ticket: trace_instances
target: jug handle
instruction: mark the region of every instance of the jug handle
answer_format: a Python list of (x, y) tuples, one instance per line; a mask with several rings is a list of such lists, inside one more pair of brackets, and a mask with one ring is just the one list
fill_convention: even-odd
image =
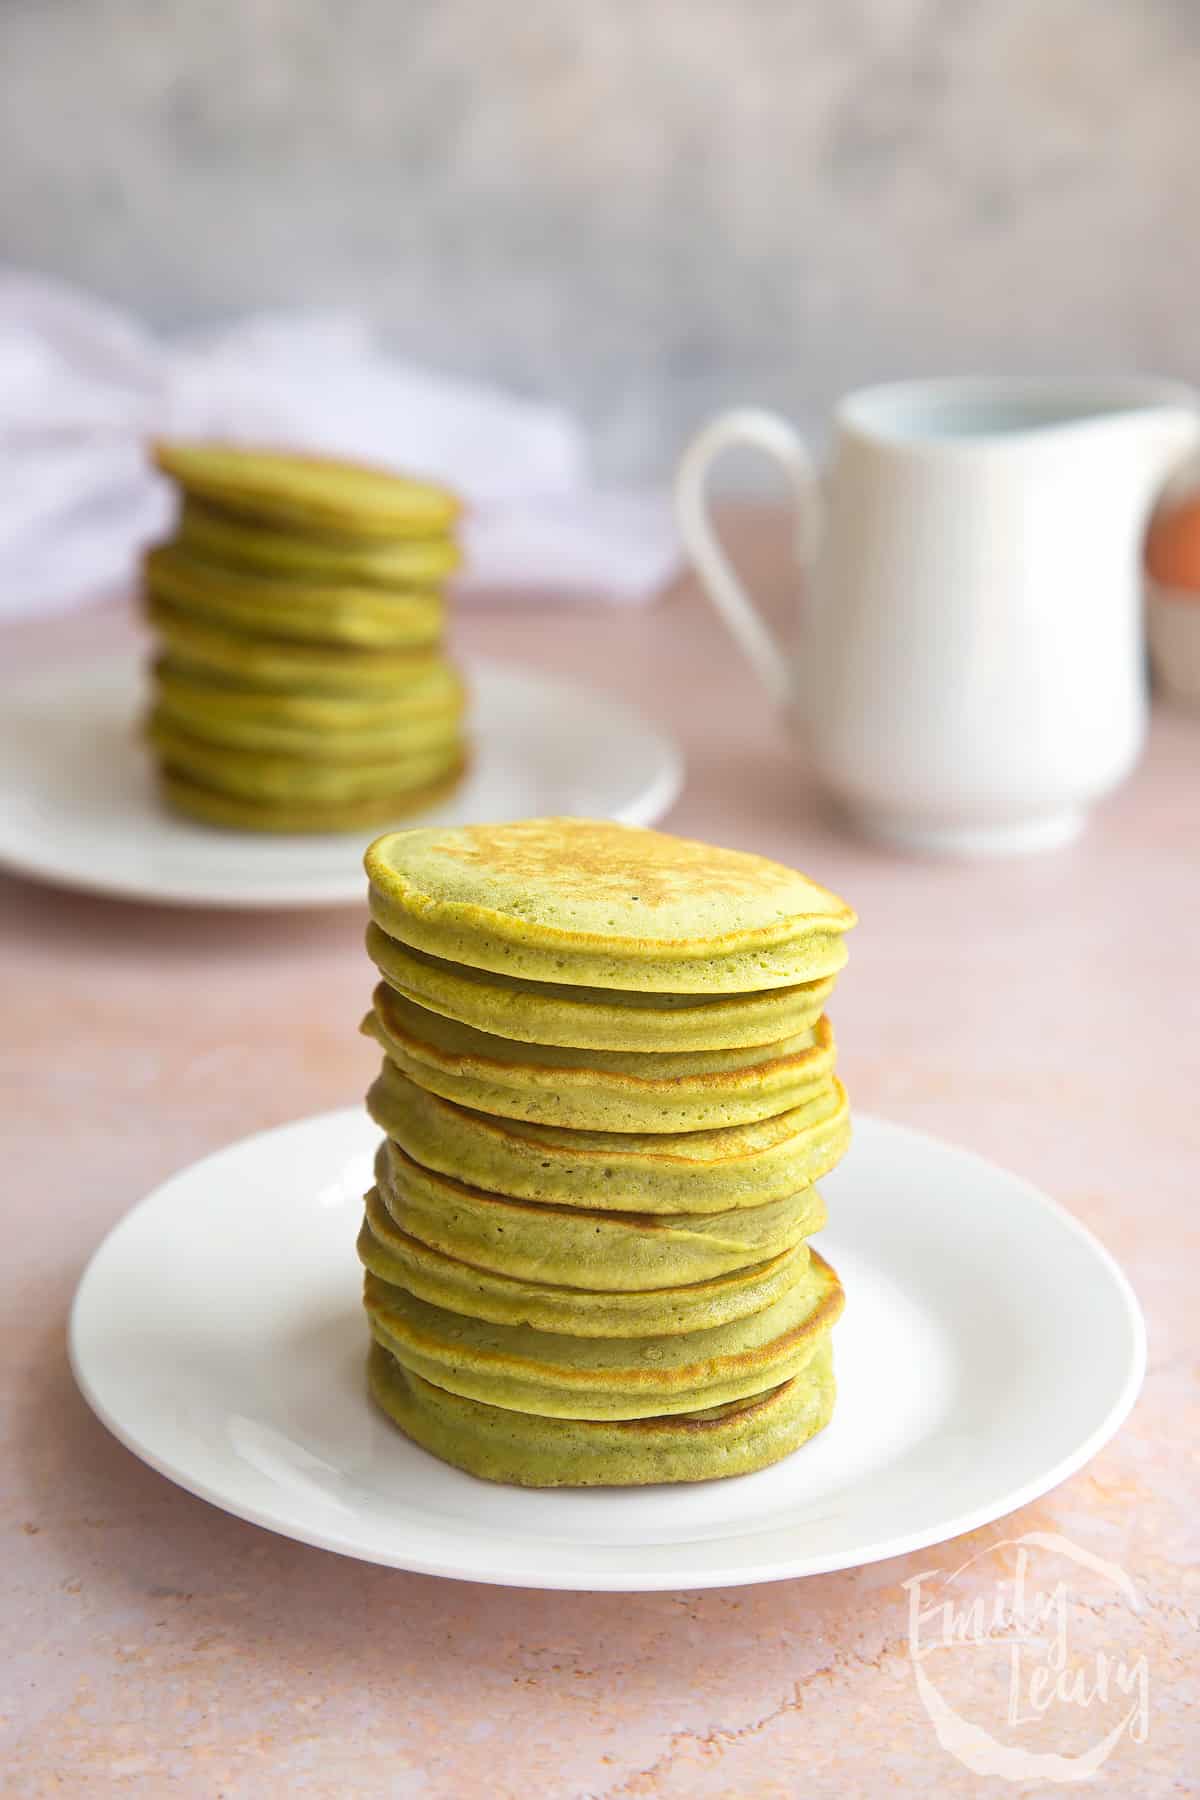
[(792, 489), (797, 524), (796, 555), (804, 568), (814, 561), (822, 521), (820, 490), (813, 459), (796, 431), (778, 415), (760, 409), (737, 409), (718, 416), (702, 429), (686, 449), (678, 467), (675, 485), (675, 514), (685, 549), (709, 598), (774, 700), (784, 706), (793, 699), (793, 680), (787, 657), (734, 569), (713, 527), (706, 491), (710, 464), (727, 448), (737, 445), (759, 449), (783, 467)]

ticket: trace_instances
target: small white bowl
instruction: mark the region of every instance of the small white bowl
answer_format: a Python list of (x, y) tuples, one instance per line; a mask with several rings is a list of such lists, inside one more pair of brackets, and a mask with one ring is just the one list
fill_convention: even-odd
[(1194, 707), (1200, 707), (1200, 593), (1167, 588), (1148, 578), (1147, 583), (1147, 628), (1153, 668), (1160, 690), (1171, 698)]

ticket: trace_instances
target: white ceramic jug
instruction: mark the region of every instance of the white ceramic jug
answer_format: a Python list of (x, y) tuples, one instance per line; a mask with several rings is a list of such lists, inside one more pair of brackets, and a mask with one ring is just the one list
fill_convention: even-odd
[[(837, 410), (834, 454), (823, 501), (810, 458), (793, 428), (771, 413), (745, 410), (722, 415), (699, 434), (682, 459), (675, 492), (682, 537), (709, 594), (775, 698), (799, 714), (822, 785), (862, 829), (902, 847), (954, 851), (1019, 850), (1056, 845), (1078, 832), (1090, 804), (1129, 773), (1144, 741), (1145, 699), (1140, 565), (1143, 530), (1156, 494), (1176, 462), (1200, 440), (1196, 396), (1177, 384), (1135, 379), (1081, 383), (973, 379), (897, 384), (854, 393)], [(707, 508), (706, 477), (713, 457), (733, 443), (756, 446), (783, 464), (797, 488), (802, 563), (812, 565), (800, 655), (793, 665), (786, 660), (716, 540)]]

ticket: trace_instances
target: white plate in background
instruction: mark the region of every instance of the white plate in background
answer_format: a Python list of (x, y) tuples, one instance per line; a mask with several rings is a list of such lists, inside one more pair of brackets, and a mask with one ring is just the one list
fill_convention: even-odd
[[(168, 814), (157, 797), (151, 756), (137, 734), (146, 696), (145, 673), (136, 655), (126, 654), (38, 670), (0, 687), (0, 866), (56, 885), (142, 901), (227, 907), (286, 908), (362, 903), (366, 895), (361, 852), (384, 825), (342, 835), (282, 837), (215, 829)], [(683, 759), (673, 739), (620, 700), (536, 671), (487, 661), (467, 661), (464, 669), (472, 691), (472, 767), (457, 790), (440, 804), (399, 824), (490, 822), (540, 815), (607, 817), (629, 824), (652, 825), (671, 807), (682, 785)]]

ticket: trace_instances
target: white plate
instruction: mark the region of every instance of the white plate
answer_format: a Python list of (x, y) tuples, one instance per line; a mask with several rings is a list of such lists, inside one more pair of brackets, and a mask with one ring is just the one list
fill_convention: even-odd
[[(0, 689), (0, 865), (63, 886), (140, 900), (213, 906), (286, 908), (363, 902), (362, 850), (379, 829), (334, 836), (275, 837), (216, 830), (171, 816), (155, 794), (151, 760), (136, 731), (145, 702), (145, 679), (139, 660), (128, 654), (37, 671)], [(533, 671), (489, 662), (471, 662), (473, 767), (451, 799), (406, 823), (484, 822), (552, 814), (613, 818), (629, 824), (651, 825), (670, 808), (682, 784), (682, 759), (674, 742), (621, 701)]]
[(378, 1563), (452, 1577), (519, 1586), (625, 1590), (735, 1585), (838, 1569), (922, 1547), (986, 1523), (1040, 1495), (1080, 1467), (1122, 1423), (1142, 1384), (1145, 1350), (1142, 1317), (1126, 1279), (1098, 1243), (1054, 1203), (1017, 1178), (969, 1154), (876, 1119), (858, 1119), (853, 1150), (824, 1187), (833, 1224), (820, 1241), (847, 1287), (847, 1311), (834, 1336), (840, 1398), (829, 1428), (776, 1467), (738, 1479), (674, 1487), (540, 1492), (493, 1486), (446, 1467), (404, 1439), (367, 1401), (364, 1377), (365, 1330), (354, 1241), (378, 1132), (357, 1108), (304, 1121), (245, 1140), (179, 1173), (124, 1218), (95, 1255), (77, 1293), (70, 1328), (71, 1359), (80, 1388), (99, 1417), (139, 1457), (189, 1490), (246, 1519), (309, 1543)]

